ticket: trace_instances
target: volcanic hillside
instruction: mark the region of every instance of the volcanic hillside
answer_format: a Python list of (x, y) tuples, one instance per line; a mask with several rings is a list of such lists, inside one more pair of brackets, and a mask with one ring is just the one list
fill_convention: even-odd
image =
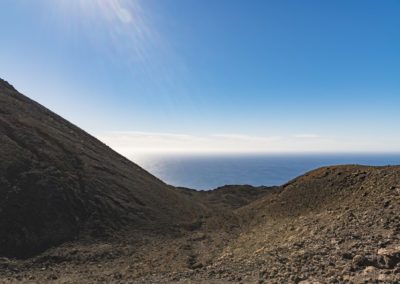
[(258, 271), (258, 281), (268, 283), (295, 283), (308, 280), (304, 283), (378, 283), (400, 283), (400, 167), (374, 167), (350, 165), (326, 167), (312, 171), (282, 186), (281, 191), (276, 194), (263, 197), (235, 211), (242, 219), (241, 235), (226, 247), (218, 265), (239, 275), (245, 275), (250, 271)]
[(0, 79), (0, 213), (0, 256), (28, 256), (65, 241), (72, 240), (85, 235), (99, 237), (106, 235), (116, 229), (124, 228), (128, 225), (137, 230), (164, 230), (180, 223), (191, 223), (203, 210), (172, 188), (159, 180), (80, 129), (42, 106), (19, 93), (10, 84)]
[(50, 111), (20, 94), (4, 80), (0, 83), (0, 283), (26, 282), (31, 283), (57, 282), (61, 283), (102, 282), (161, 283), (400, 283), (400, 166), (373, 167), (353, 165), (325, 167), (309, 172), (279, 187), (226, 186), (207, 192), (169, 186), (118, 154), (94, 138)]

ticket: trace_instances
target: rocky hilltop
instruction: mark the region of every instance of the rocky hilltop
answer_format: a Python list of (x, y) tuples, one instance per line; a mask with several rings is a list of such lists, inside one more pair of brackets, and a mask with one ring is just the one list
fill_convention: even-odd
[(400, 283), (400, 167), (373, 167), (353, 165), (325, 167), (310, 172), (278, 187), (226, 186), (207, 192), (169, 186), (156, 178), (77, 127), (19, 93), (8, 82), (0, 81), (0, 282), (55, 283), (109, 282), (156, 283)]

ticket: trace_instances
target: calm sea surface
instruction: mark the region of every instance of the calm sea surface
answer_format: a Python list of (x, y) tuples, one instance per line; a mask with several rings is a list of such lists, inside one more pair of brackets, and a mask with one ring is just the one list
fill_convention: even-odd
[(363, 154), (351, 155), (347, 154), (339, 155), (314, 155), (274, 155), (222, 156), (210, 155), (206, 156), (194, 155), (161, 155), (133, 156), (129, 158), (167, 183), (176, 186), (182, 186), (197, 189), (211, 189), (228, 184), (238, 184), (265, 185), (269, 186), (274, 185), (280, 185), (308, 171), (322, 166), (344, 164), (381, 165), (400, 165), (400, 154), (375, 154), (361, 155)]

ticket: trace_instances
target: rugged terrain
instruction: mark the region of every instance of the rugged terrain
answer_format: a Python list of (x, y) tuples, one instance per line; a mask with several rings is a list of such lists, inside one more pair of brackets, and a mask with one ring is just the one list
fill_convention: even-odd
[(0, 81), (0, 260), (0, 282), (54, 283), (80, 283), (84, 282), (179, 283), (400, 283), (400, 167), (336, 166), (317, 169), (278, 187), (227, 186), (206, 192), (170, 187), (75, 126), (19, 93), (5, 81)]

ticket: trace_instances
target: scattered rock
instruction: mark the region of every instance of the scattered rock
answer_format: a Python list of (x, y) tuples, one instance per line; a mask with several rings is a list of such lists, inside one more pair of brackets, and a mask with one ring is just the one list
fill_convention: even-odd
[(352, 263), (354, 267), (363, 267), (367, 266), (371, 264), (371, 261), (367, 258), (365, 256), (359, 255), (355, 255), (352, 260)]
[(203, 268), (203, 264), (201, 262), (197, 262), (195, 263), (190, 267), (193, 269), (198, 269)]

